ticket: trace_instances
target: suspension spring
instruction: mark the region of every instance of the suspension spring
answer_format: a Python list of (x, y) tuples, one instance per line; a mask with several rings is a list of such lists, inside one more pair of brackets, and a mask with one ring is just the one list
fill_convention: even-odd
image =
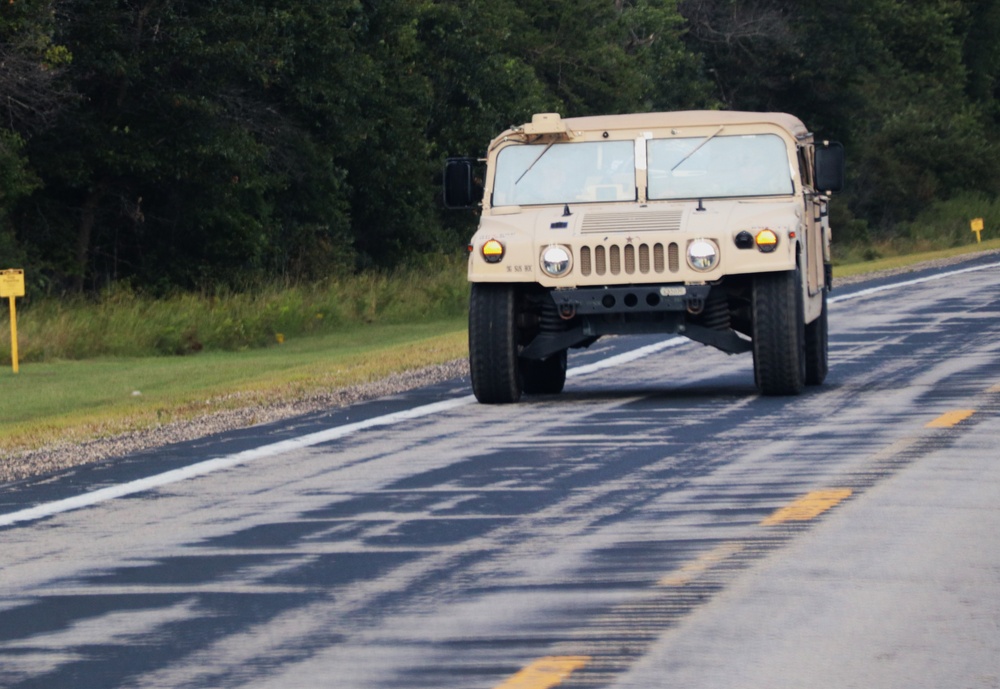
[(700, 324), (709, 329), (722, 331), (727, 330), (731, 327), (730, 318), (730, 313), (727, 298), (723, 295), (718, 295), (714, 294), (710, 294), (700, 318)]

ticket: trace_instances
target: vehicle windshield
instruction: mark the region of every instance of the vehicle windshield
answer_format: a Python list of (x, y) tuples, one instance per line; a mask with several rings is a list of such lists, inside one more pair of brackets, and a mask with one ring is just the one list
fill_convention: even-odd
[(509, 146), (501, 150), (497, 157), (492, 202), (493, 206), (531, 205), (620, 201), (633, 201), (637, 199), (633, 141), (588, 142)]
[(704, 137), (669, 139), (653, 139), (648, 142), (648, 198), (652, 200), (777, 195), (793, 194), (794, 190), (791, 170), (784, 141), (775, 134), (719, 136), (706, 141)]
[[(647, 197), (652, 200), (788, 195), (794, 193), (793, 175), (784, 140), (774, 134), (647, 139)], [(492, 202), (493, 207), (523, 205), (570, 204), (636, 200), (635, 142), (628, 140), (507, 146), (497, 155)]]

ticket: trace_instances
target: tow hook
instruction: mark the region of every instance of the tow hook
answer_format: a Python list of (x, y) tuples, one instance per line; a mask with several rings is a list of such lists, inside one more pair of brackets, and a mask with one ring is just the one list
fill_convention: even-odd
[(692, 315), (697, 315), (703, 312), (705, 305), (704, 299), (698, 298), (691, 298), (686, 301), (686, 308), (688, 313)]

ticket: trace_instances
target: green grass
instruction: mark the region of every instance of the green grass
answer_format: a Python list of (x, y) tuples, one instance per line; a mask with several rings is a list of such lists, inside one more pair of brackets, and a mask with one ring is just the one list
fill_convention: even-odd
[[(468, 289), (463, 258), (438, 256), (415, 266), (391, 272), (375, 272), (308, 285), (259, 284), (240, 292), (184, 293), (157, 299), (120, 285), (91, 300), (83, 297), (30, 299), (18, 301), (18, 340), (20, 361), (28, 363), (70, 359), (91, 359), (104, 356), (137, 357), (196, 354), (211, 351), (235, 351), (272, 346), (304, 337), (356, 329), (369, 324), (403, 324), (456, 317), (465, 313)], [(0, 361), (10, 360), (10, 336), (6, 318), (0, 321)]]
[(116, 434), (225, 409), (294, 399), (313, 393), (376, 380), (395, 373), (453, 360), (466, 354), (465, 317), (406, 325), (372, 325), (338, 333), (317, 335), (265, 349), (230, 352), (211, 352), (189, 357), (129, 357), (101, 358), (85, 361), (60, 361), (25, 365), (16, 376), (9, 368), (0, 372), (0, 451), (9, 452), (37, 447), (59, 440), (80, 440)]
[[(158, 299), (120, 286), (95, 298), (18, 300), (19, 375), (0, 367), (0, 453), (34, 448), (60, 440), (78, 440), (141, 429), (226, 408), (293, 399), (313, 392), (341, 388), (461, 357), (466, 351), (464, 328), (468, 294), (464, 258), (439, 256), (402, 270), (370, 273), (309, 285), (257, 285), (240, 292), (219, 291), (209, 294), (179, 294)], [(0, 362), (11, 362), (9, 320), (0, 318)]]
[[(1000, 197), (995, 198), (976, 192), (969, 192), (951, 199), (935, 202), (925, 209), (912, 221), (896, 224), (889, 233), (868, 228), (866, 223), (853, 218), (840, 207), (832, 209), (837, 218), (831, 216), (834, 232), (834, 264), (851, 265), (886, 258), (905, 257), (951, 249), (961, 252), (977, 249), (976, 238), (969, 225), (972, 218), (983, 218), (984, 228), (981, 234), (983, 247), (995, 242), (1000, 234)], [(846, 235), (851, 241), (843, 241)]]
[(1000, 239), (992, 239), (981, 243), (964, 245), (946, 249), (931, 250), (905, 254), (896, 254), (890, 251), (887, 257), (841, 265), (834, 265), (834, 277), (844, 277), (903, 267), (926, 261), (943, 258), (948, 258), (983, 251), (1000, 249)]

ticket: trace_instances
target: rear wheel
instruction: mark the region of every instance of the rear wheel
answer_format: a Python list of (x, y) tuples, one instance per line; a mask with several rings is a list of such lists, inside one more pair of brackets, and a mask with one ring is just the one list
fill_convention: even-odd
[(523, 381), (523, 389), (526, 394), (558, 394), (564, 389), (567, 367), (567, 351), (565, 349), (543, 360), (521, 360), (521, 369)]
[(512, 403), (520, 399), (524, 387), (518, 360), (517, 294), (514, 286), (505, 284), (475, 283), (471, 285), (469, 320), (469, 358), (473, 392), (479, 402), (491, 404)]
[(757, 386), (764, 395), (794, 395), (800, 392), (805, 382), (806, 374), (805, 329), (802, 305), (801, 279), (799, 270), (783, 272), (767, 273), (756, 276), (754, 281), (752, 305), (754, 371)]
[(805, 326), (806, 371), (805, 378), (806, 385), (821, 385), (828, 374), (828, 330), (827, 299), (825, 290), (822, 296), (822, 310), (820, 316)]

